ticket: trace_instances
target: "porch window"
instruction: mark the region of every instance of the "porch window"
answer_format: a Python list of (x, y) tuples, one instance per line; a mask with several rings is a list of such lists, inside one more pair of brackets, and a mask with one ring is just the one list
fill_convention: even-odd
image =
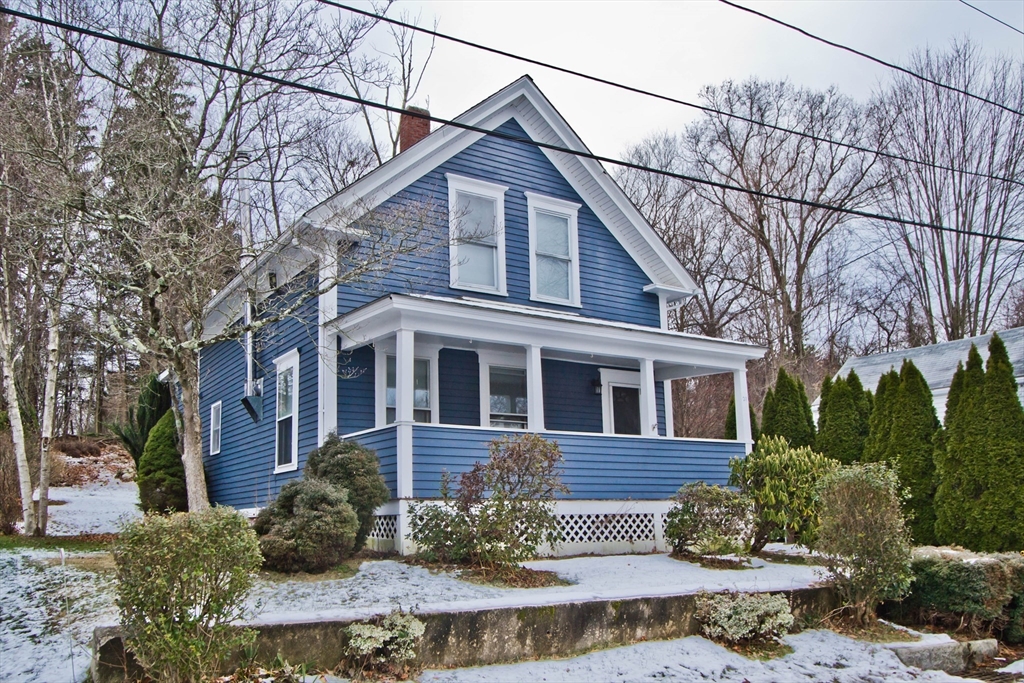
[(299, 357), (297, 349), (275, 360), (276, 369), (276, 448), (275, 473), (297, 469), (298, 436), (297, 431), (297, 400), (299, 388)]
[[(431, 423), (430, 384), (430, 363), (428, 359), (414, 359), (414, 409), (413, 414), (415, 422)], [(386, 377), (386, 424), (395, 423), (397, 414), (396, 405), (396, 357), (389, 355), (386, 359), (387, 364)]]
[(507, 428), (526, 429), (528, 424), (527, 379), (526, 369), (491, 366), (489, 370), (490, 394), (489, 398), (490, 410), (490, 426)]
[(495, 294), (505, 295), (504, 195), (507, 187), (447, 173), (449, 185), (450, 224), (449, 228), (450, 282), (451, 287)]
[(526, 192), (528, 200), (531, 280), (531, 299), (574, 306), (580, 306), (577, 234), (577, 219), (579, 204)]
[(221, 430), (222, 408), (222, 402), (218, 401), (211, 405), (210, 424), (210, 443), (209, 452), (211, 456), (219, 453), (221, 449)]

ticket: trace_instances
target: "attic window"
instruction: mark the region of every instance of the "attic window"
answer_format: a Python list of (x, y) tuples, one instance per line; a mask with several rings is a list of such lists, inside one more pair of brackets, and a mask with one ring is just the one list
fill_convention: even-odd
[(528, 202), (529, 226), (531, 300), (574, 306), (580, 306), (578, 248), (578, 212), (580, 204), (526, 192)]
[(449, 233), (450, 287), (500, 295), (506, 295), (505, 268), (504, 198), (507, 187), (452, 174), (446, 174), (449, 187)]

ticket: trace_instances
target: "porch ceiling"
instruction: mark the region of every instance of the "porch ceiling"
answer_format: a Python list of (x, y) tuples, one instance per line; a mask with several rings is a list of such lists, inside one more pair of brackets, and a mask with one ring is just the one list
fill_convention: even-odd
[(543, 309), (478, 300), (444, 298), (435, 296), (390, 294), (326, 323), (327, 332), (341, 335), (343, 349), (354, 348), (389, 336), (401, 328), (429, 335), (506, 345), (543, 347), (545, 357), (584, 360), (593, 355), (589, 362), (645, 358), (659, 361), (657, 368), (658, 379), (674, 379), (742, 369), (747, 361), (763, 357), (766, 349), (754, 345), (595, 319)]

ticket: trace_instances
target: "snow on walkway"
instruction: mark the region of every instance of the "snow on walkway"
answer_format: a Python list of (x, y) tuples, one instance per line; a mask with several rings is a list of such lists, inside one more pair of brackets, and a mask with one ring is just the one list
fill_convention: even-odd
[[(98, 625), (116, 622), (117, 616), (113, 601), (113, 577), (111, 572), (97, 573), (59, 565), (59, 554), (51, 551), (22, 550), (0, 552), (0, 574), (3, 578), (3, 589), (0, 593), (0, 681), (17, 681), (27, 683), (52, 683), (77, 682), (85, 679), (91, 656), (90, 647), (93, 629)], [(100, 553), (81, 553), (75, 557), (100, 556)]]
[(615, 681), (619, 682), (652, 680), (769, 683), (784, 681), (795, 683), (882, 683), (890, 681), (916, 681), (932, 683), (966, 680), (936, 671), (925, 672), (903, 665), (894, 653), (882, 646), (853, 640), (828, 631), (815, 630), (784, 637), (795, 652), (783, 657), (767, 661), (752, 660), (703, 638), (693, 637), (669, 641), (647, 642), (595, 652), (569, 659), (538, 661), (450, 670), (428, 670), (420, 676), (421, 683), (491, 683), (526, 681), (549, 682)]
[(99, 480), (77, 487), (54, 487), (49, 490), (49, 499), (65, 503), (49, 507), (48, 535), (66, 535), (116, 533), (124, 522), (140, 517), (138, 488), (136, 482), (123, 482), (111, 476), (105, 476)]
[(814, 566), (775, 564), (753, 559), (754, 568), (729, 570), (709, 569), (658, 554), (651, 555), (595, 556), (533, 561), (524, 564), (533, 569), (553, 571), (575, 585), (530, 589), (506, 589), (463, 582), (446, 573), (433, 573), (424, 568), (392, 561), (366, 562), (354, 578), (335, 581), (262, 583), (250, 599), (254, 621), (263, 624), (313, 620), (363, 618), (388, 612), (400, 606), (423, 613), (461, 610), (550, 605), (560, 603), (675, 595), (704, 591), (775, 591), (808, 587), (820, 579)]

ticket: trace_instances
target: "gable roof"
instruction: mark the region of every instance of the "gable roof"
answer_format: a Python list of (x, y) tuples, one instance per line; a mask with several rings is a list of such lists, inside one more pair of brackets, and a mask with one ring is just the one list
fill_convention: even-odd
[[(667, 300), (683, 299), (696, 291), (697, 285), (665, 243), (598, 161), (540, 147), (547, 157), (650, 279), (652, 283), (646, 289), (666, 296)], [(444, 125), (407, 150), (398, 155), (303, 215), (302, 221), (344, 231), (348, 225), (345, 218), (354, 207), (373, 208), (396, 194), (429, 171), (482, 138), (485, 134)], [(567, 122), (537, 87), (529, 76), (523, 76), (457, 117), (456, 122), (492, 131), (511, 119), (515, 119), (533, 140), (585, 153), (590, 151)]]
[[(958, 363), (965, 362), (971, 345), (976, 345), (983, 359), (988, 357), (988, 346), (992, 333), (970, 338), (915, 348), (848, 359), (837, 374), (845, 377), (851, 370), (855, 370), (865, 388), (874, 391), (881, 375), (893, 368), (898, 371), (904, 359), (911, 360), (924, 376), (932, 393), (942, 393), (949, 388)], [(998, 332), (1006, 347), (1018, 381), (1024, 376), (1024, 326)]]

